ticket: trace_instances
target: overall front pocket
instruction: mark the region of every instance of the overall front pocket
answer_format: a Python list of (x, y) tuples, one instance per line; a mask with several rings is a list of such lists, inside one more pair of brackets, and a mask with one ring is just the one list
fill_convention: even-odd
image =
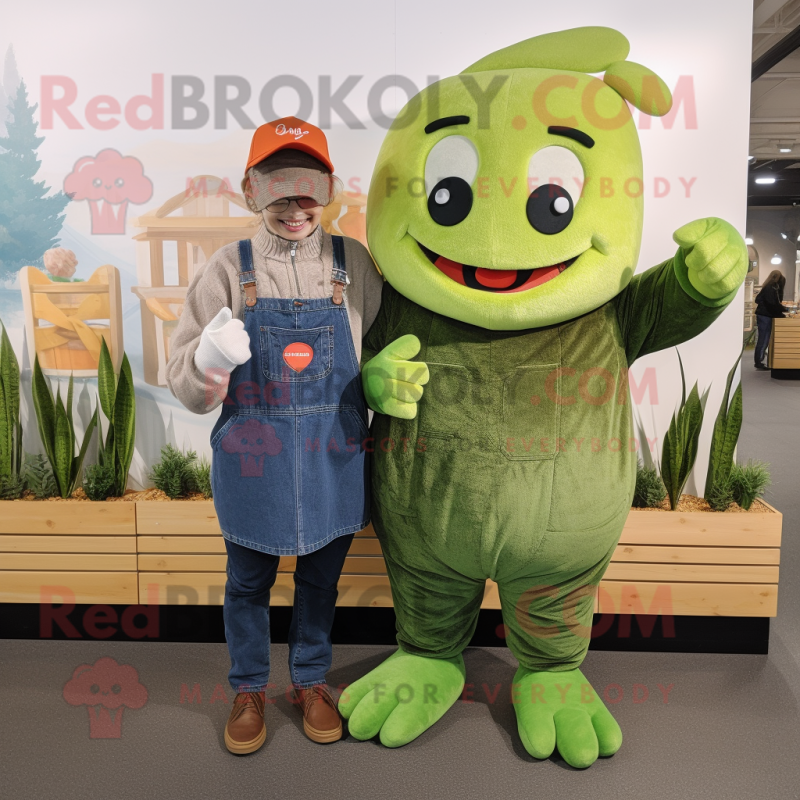
[(560, 375), (557, 363), (544, 365), (518, 367), (504, 380), (500, 446), (505, 457), (510, 460), (534, 461), (554, 459), (558, 444), (559, 403), (563, 400), (559, 394)]
[(318, 380), (327, 376), (333, 368), (333, 326), (328, 326), (309, 329), (290, 329), (262, 326), (260, 330), (260, 345), (262, 370), (267, 380), (281, 382), (298, 382)]

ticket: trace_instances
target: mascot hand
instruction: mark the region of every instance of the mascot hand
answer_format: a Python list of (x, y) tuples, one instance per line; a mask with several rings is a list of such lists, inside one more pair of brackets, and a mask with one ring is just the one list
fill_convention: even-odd
[(201, 372), (211, 369), (223, 369), (231, 373), (235, 367), (244, 363), (251, 358), (250, 339), (241, 319), (232, 319), (232, 310), (224, 306), (202, 331), (200, 341), (194, 355), (195, 364)]
[(368, 404), (374, 411), (403, 419), (412, 419), (416, 416), (417, 404), (423, 393), (423, 385), (429, 381), (429, 371), (426, 363), (410, 361), (420, 351), (420, 342), (416, 336), (407, 334), (390, 343), (373, 358), (366, 363), (362, 369), (362, 383)]
[(704, 297), (714, 300), (722, 298), (738, 289), (744, 280), (749, 267), (747, 247), (738, 232), (727, 222), (718, 218), (710, 217), (693, 221), (679, 228), (672, 237), (679, 246), (688, 272), (689, 283)]

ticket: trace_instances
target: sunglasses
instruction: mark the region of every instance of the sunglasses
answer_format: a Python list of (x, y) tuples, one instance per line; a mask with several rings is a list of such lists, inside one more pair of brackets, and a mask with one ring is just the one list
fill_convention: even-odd
[(266, 206), (266, 209), (271, 212), (280, 213), (287, 210), (291, 202), (297, 203), (298, 207), (305, 210), (317, 207), (321, 205), (316, 199), (309, 197), (300, 197), (298, 198), (282, 198)]

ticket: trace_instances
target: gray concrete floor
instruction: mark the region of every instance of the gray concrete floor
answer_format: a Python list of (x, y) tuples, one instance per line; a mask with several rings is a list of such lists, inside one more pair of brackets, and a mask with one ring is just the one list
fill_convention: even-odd
[[(228, 661), (225, 645), (202, 644), (0, 641), (0, 797), (16, 800), (91, 798), (311, 798), (508, 798), (644, 798), (648, 800), (699, 798), (794, 800), (800, 797), (800, 769), (797, 755), (800, 742), (800, 645), (797, 634), (800, 598), (799, 498), (795, 451), (800, 440), (800, 382), (774, 382), (767, 373), (754, 373), (748, 359), (744, 362), (745, 416), (739, 458), (757, 457), (772, 462), (775, 484), (768, 499), (785, 514), (779, 618), (773, 624), (770, 656), (590, 653), (583, 669), (598, 690), (615, 683), (622, 687), (622, 699), (612, 707), (626, 737), (621, 752), (585, 771), (574, 771), (557, 758), (535, 763), (520, 746), (508, 692), (515, 665), (505, 649), (470, 649), (466, 655), (469, 681), (475, 684), (474, 703), (458, 703), (443, 720), (410, 745), (392, 752), (375, 743), (347, 739), (329, 746), (314, 745), (303, 736), (299, 715), (283, 694), (288, 682), (286, 645), (273, 647), (274, 704), (267, 706), (268, 739), (265, 748), (252, 756), (236, 758), (226, 752), (221, 732), (230, 707), (214, 690), (218, 686), (231, 699), (226, 680)], [(144, 707), (124, 710), (118, 739), (91, 738), (88, 708), (67, 705), (62, 691), (76, 667), (104, 656), (134, 666), (149, 695)], [(392, 648), (337, 646), (330, 683), (349, 683), (380, 662)], [(181, 702), (181, 686), (199, 685), (202, 703)], [(647, 699), (634, 703), (634, 683), (647, 687)], [(660, 687), (672, 686), (666, 701)]]

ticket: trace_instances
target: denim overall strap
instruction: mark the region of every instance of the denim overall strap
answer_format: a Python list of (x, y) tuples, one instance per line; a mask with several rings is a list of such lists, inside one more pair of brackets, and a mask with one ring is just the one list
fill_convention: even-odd
[[(315, 298), (296, 297), (282, 298), (260, 297), (243, 312), (244, 329), (250, 340), (251, 358), (232, 372), (220, 416), (212, 431), (212, 490), (222, 535), (231, 542), (274, 555), (307, 555), (337, 538), (360, 530), (369, 522), (369, 497), (367, 452), (368, 418), (344, 294), (348, 279), (342, 237), (333, 237), (333, 295)], [(240, 284), (245, 292), (256, 290), (250, 242), (239, 243), (241, 263)]]
[(238, 241), (240, 264), (239, 280), (241, 288), (245, 294), (245, 306), (250, 307), (255, 306), (257, 299), (257, 291), (255, 270), (253, 265), (252, 250), (252, 242), (248, 239)]
[(332, 302), (337, 305), (341, 305), (343, 301), (343, 296), (344, 290), (349, 281), (346, 271), (346, 266), (343, 237), (339, 236), (332, 236), (333, 258), (332, 279), (333, 289)]

